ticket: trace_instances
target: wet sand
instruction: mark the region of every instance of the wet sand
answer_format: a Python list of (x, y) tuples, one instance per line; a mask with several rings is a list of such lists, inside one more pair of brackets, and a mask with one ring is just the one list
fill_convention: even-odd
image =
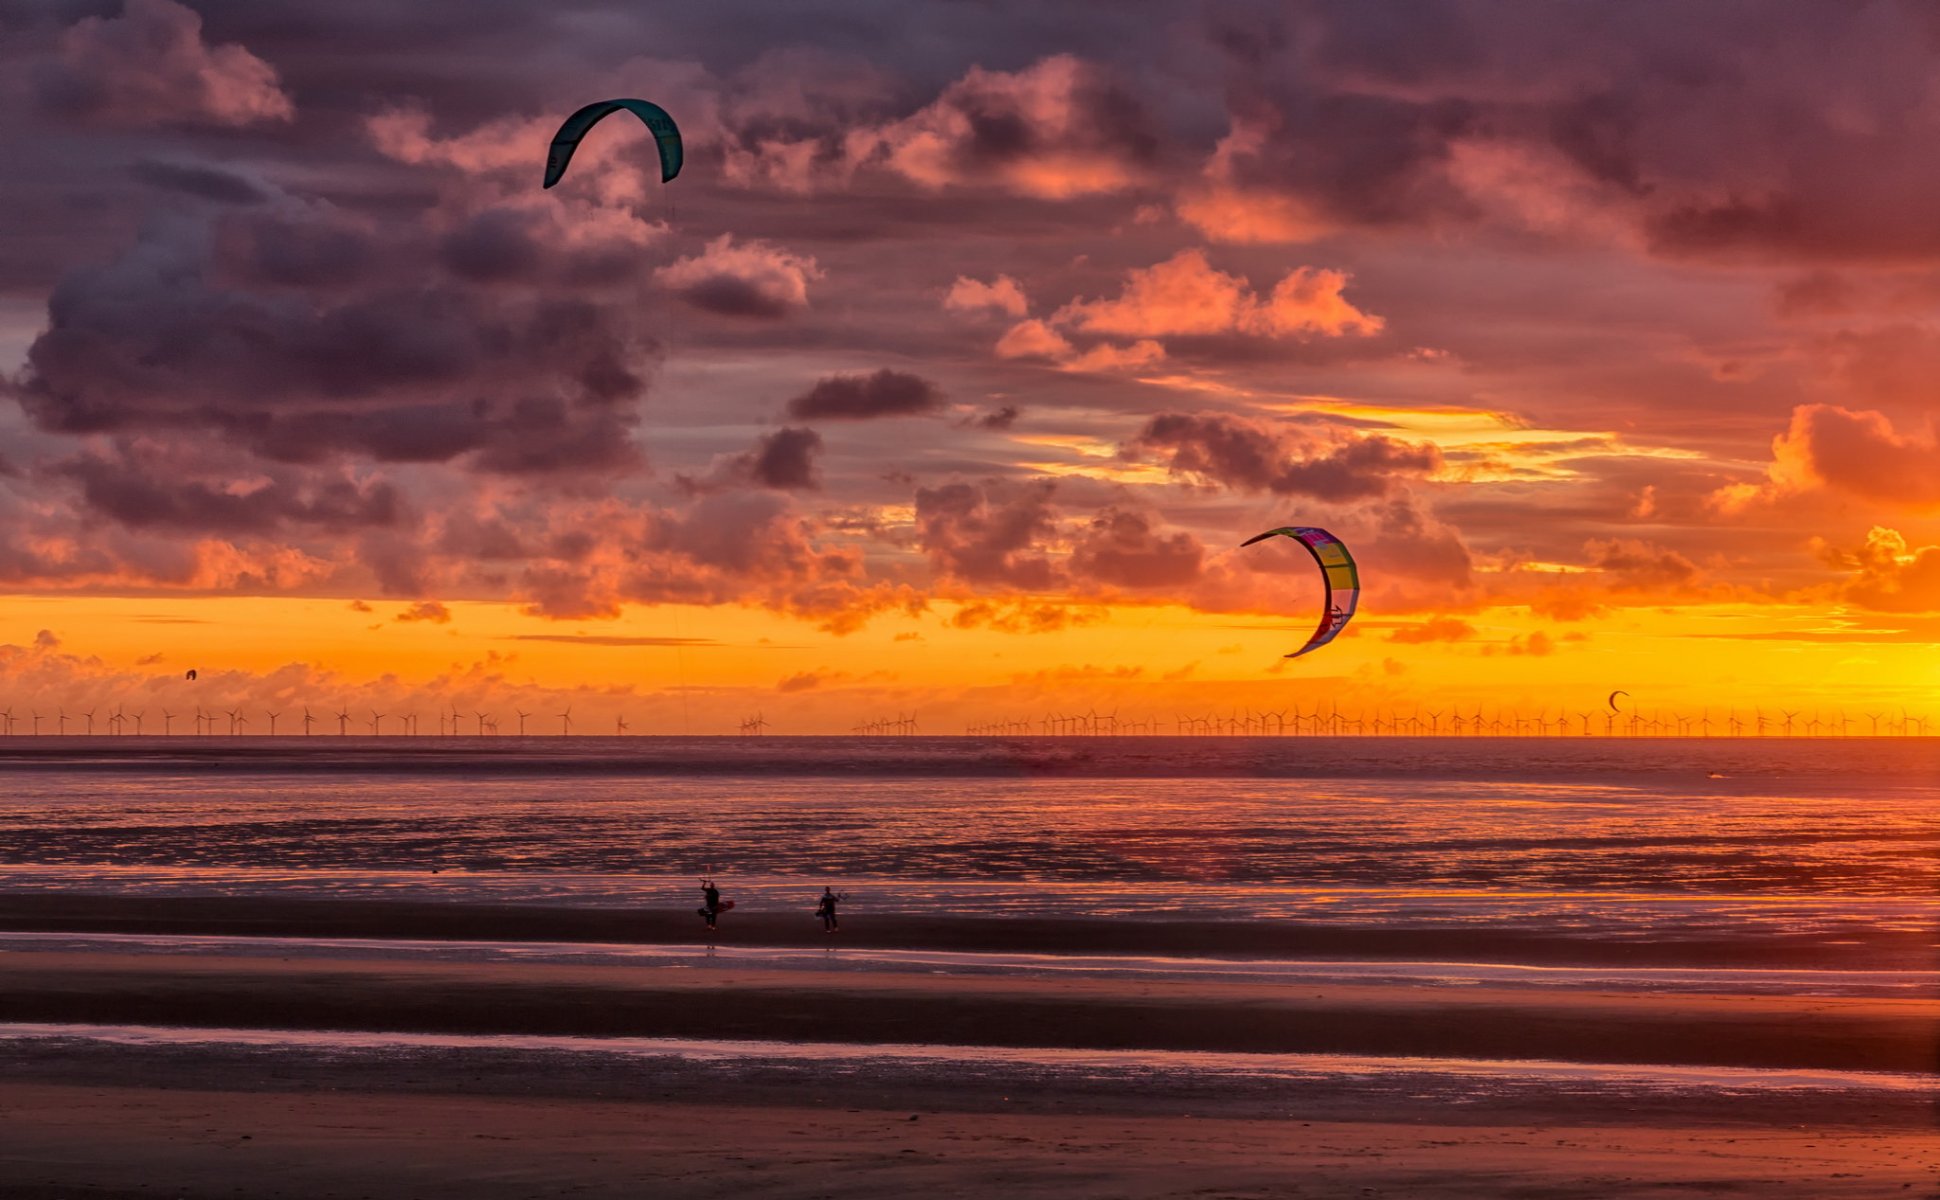
[(1334, 1053), (1926, 1073), (1940, 1064), (1940, 1003), (1934, 1000), (1701, 994), (1647, 995), (1528, 989), (1344, 984), (1303, 988), (1234, 981), (941, 977), (929, 972), (763, 971), (727, 965), (703, 967), (275, 959), (212, 955), (138, 957), (111, 953), (29, 951), (0, 954), (0, 1020), (486, 1034), (534, 1034), (1284, 1053)]
[(1349, 1122), (950, 1112), (946, 1103), (919, 1112), (447, 1095), (330, 1094), (0, 1082), (0, 1168), (12, 1200), (172, 1196), (190, 1200), (243, 1196), (365, 1197), (369, 1200), (488, 1200), (561, 1195), (588, 1197), (898, 1198), (911, 1196), (1228, 1197), (1609, 1200), (1745, 1195), (1820, 1200), (1932, 1195), (1940, 1176), (1940, 1141), (1928, 1130), (1819, 1131), (1715, 1125), (1585, 1127), (1541, 1119), (1481, 1128), (1411, 1119)]

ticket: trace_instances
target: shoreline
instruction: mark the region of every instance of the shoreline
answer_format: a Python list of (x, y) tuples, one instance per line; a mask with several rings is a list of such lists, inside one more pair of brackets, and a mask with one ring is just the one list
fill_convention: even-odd
[(691, 909), (634, 909), (399, 900), (295, 899), (271, 896), (149, 896), (48, 893), (0, 894), (0, 932), (182, 935), (684, 945), (794, 948), (825, 947), (1007, 953), (1173, 956), (1188, 958), (1445, 961), (1564, 966), (1933, 970), (1940, 958), (1932, 931), (1877, 933), (1863, 944), (1829, 950), (1822, 937), (1773, 934), (1754, 941), (1719, 936), (1627, 941), (1534, 931), (1326, 924), (1276, 920), (1215, 921), (1118, 918), (947, 917), (884, 914), (853, 914), (840, 934), (831, 939), (807, 913), (735, 912), (723, 914), (716, 937), (709, 939)]

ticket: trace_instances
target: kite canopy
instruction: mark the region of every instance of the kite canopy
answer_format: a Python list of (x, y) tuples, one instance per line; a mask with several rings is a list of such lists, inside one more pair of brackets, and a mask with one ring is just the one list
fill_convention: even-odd
[(1616, 697), (1621, 696), (1629, 697), (1627, 691), (1618, 690), (1613, 692), (1609, 695), (1607, 703), (1613, 713), (1622, 711), (1616, 702)]
[(186, 672), (185, 677), (186, 680), (192, 681), (197, 679), (197, 672), (195, 669), (191, 669)]
[(1344, 629), (1356, 610), (1360, 586), (1357, 566), (1343, 543), (1327, 531), (1316, 527), (1281, 527), (1259, 534), (1241, 545), (1248, 546), (1275, 536), (1285, 536), (1301, 544), (1313, 557), (1321, 569), (1326, 592), (1322, 616), (1318, 627), (1304, 646), (1285, 657), (1295, 658), (1328, 644)]
[(682, 141), (676, 124), (666, 111), (653, 103), (637, 99), (612, 99), (589, 104), (570, 115), (555, 134), (549, 146), (543, 186), (550, 189), (562, 178), (581, 140), (593, 126), (609, 114), (623, 109), (636, 115), (654, 135), (658, 146), (663, 182), (670, 181), (678, 175), (683, 161)]

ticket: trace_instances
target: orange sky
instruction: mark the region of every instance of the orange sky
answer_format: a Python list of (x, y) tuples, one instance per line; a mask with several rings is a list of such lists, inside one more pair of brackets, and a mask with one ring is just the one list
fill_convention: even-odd
[[(810, 22), (752, 33), (730, 6), (670, 15), (533, 6), (372, 47), (370, 12), (294, 18), (241, 5), (149, 0), (101, 16), (31, 15), (0, 56), (16, 168), (0, 192), (0, 632), (0, 705), (27, 710), (210, 708), (419, 711), (573, 713), (580, 730), (720, 733), (761, 712), (774, 732), (831, 732), (910, 711), (928, 732), (1094, 707), (1127, 720), (1306, 706), (1592, 712), (1619, 686), (1644, 710), (1923, 713), (1940, 674), (1940, 440), (1931, 424), (1940, 299), (1928, 27), (1913, 10), (1696, 9), (1675, 37), (1616, 3), (1512, 13), (1432, 3), (1389, 21), (1353, 4), (1181, 9), (1175, 22), (948, 5), (897, 7), (904, 36), (869, 47)], [(558, 115), (606, 93), (655, 98), (682, 124), (688, 165), (663, 187), (643, 134), (618, 118), (598, 128), (558, 189), (536, 181)], [(1237, 544), (1283, 523), (1325, 525), (1355, 549), (1367, 589), (1348, 637), (1288, 663), (1317, 617), (1318, 575), (1295, 546)]]

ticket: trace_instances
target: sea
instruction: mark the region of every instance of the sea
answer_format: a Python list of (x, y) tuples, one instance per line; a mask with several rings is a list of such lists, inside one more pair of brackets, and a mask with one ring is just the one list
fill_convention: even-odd
[[(1212, 929), (1264, 922), (1340, 932), (1332, 954), (1015, 953), (896, 949), (844, 952), (847, 970), (1261, 980), (1940, 999), (1940, 741), (1921, 738), (369, 738), (0, 738), (0, 894), (395, 900), (692, 911), (700, 876), (714, 877), (741, 912), (808, 912), (825, 885), (845, 895), (845, 927), (887, 916), (1162, 922)], [(0, 951), (66, 948), (127, 952), (696, 963), (696, 947), (21, 933), (0, 934)], [(165, 1054), (186, 1032), (0, 1027), (0, 1059), (73, 1043)], [(1527, 960), (1476, 951), (1491, 936), (1631, 950), (1600, 961)], [(820, 951), (724, 946), (706, 955), (775, 971), (828, 969)], [(723, 1050), (578, 1042), (547, 1054), (657, 1055), (705, 1072)], [(1464, 1080), (1498, 1065), (1360, 1064), (1356, 1078)], [(1352, 953), (1356, 932), (1391, 934), (1413, 932), (1410, 954)], [(737, 1051), (742, 1064), (859, 1052), (770, 1046)], [(946, 1049), (872, 1049), (873, 1069), (891, 1074)], [(1911, 1088), (1931, 1104), (1932, 1078), (1824, 1082), (1824, 1088)], [(1336, 1069), (1307, 1057), (1246, 1064), (1274, 1076)], [(1675, 953), (1677, 946), (1732, 947), (1714, 963)], [(263, 1033), (203, 1034), (240, 1053)], [(1090, 1079), (1094, 1063), (1031, 1068)], [(1701, 1099), (1753, 1077), (1686, 1088)], [(1165, 1064), (1141, 1059), (1119, 1065), (1148, 1075)], [(342, 1055), (375, 1052), (346, 1033)], [(396, 1055), (447, 1052), (396, 1044)]]
[(1828, 966), (1926, 968), (1940, 917), (1940, 739), (1344, 738), (317, 738), (7, 738), (0, 741), (0, 892), (410, 900), (675, 909), (692, 906), (699, 876), (711, 875), (744, 911), (806, 911), (825, 885), (849, 897), (844, 916), (1071, 917), (1217, 923), (1275, 920), (1347, 927), (1552, 934), (1645, 946), (1689, 939), (1803, 947)]

